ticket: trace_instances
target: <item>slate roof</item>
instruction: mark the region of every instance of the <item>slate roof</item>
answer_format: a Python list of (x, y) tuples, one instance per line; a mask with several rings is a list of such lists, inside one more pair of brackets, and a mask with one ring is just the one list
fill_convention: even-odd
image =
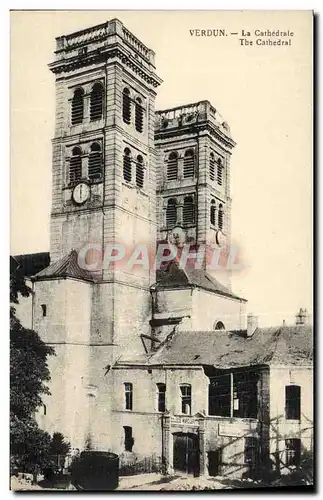
[(240, 300), (247, 302), (246, 300), (234, 294), (226, 287), (220, 283), (206, 271), (202, 269), (196, 269), (194, 265), (188, 265), (181, 269), (176, 262), (172, 262), (168, 268), (166, 269), (157, 270), (157, 281), (153, 286), (156, 290), (182, 287), (196, 287), (217, 293), (217, 294)]
[(19, 270), (24, 277), (30, 277), (41, 271), (49, 265), (50, 261), (50, 256), (49, 252), (38, 252), (40, 253), (27, 254), (23, 254), (19, 255), (11, 256), (10, 263), (11, 267)]
[(65, 278), (67, 277), (85, 280), (88, 281), (94, 281), (93, 277), (90, 272), (81, 268), (78, 264), (78, 255), (76, 250), (72, 250), (68, 255), (50, 265), (41, 271), (37, 273), (33, 278), (37, 280), (53, 278)]
[(175, 333), (171, 339), (163, 344), (149, 359), (149, 364), (180, 365), (211, 365), (221, 369), (254, 365), (307, 365), (312, 363), (313, 357), (313, 349), (312, 326), (308, 325), (294, 326), (263, 328), (258, 328), (251, 338), (247, 338), (245, 331), (238, 332), (218, 331), (184, 331)]

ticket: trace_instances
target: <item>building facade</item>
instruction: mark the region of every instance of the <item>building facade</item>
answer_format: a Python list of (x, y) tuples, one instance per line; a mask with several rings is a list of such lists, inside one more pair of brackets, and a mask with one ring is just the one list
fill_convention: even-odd
[[(154, 54), (116, 19), (103, 24), (58, 38), (54, 61), (49, 65), (56, 78), (56, 121), (53, 141), (51, 233), (50, 260), (32, 278), (32, 325), (46, 343), (54, 347), (57, 355), (50, 359), (51, 395), (44, 398), (44, 407), (38, 418), (41, 426), (50, 432), (61, 431), (76, 449), (90, 448), (114, 451), (120, 455), (122, 467), (163, 470), (168, 474), (176, 470), (197, 474), (251, 473), (261, 459), (264, 464), (275, 453), (285, 452), (285, 440), (274, 438), (273, 421), (278, 435), (290, 436), (290, 451), (302, 434), (302, 446), (310, 450), (312, 430), (305, 429), (305, 419), (313, 419), (303, 407), (305, 394), (311, 394), (311, 349), (307, 343), (298, 359), (293, 344), (293, 329), (267, 331), (257, 328), (252, 317), (246, 318), (246, 301), (231, 291), (229, 271), (225, 268), (214, 272), (209, 269), (207, 253), (199, 254), (201, 248), (221, 249), (231, 238), (230, 160), (234, 144), (228, 125), (208, 100), (158, 112), (154, 104), (158, 86), (163, 83), (156, 73)], [(157, 252), (160, 245), (175, 247), (179, 253), (171, 260), (164, 256), (167, 265), (157, 269), (154, 265), (129, 265), (148, 249), (148, 256)], [(275, 344), (291, 346), (289, 360), (273, 361)], [(291, 420), (286, 417), (285, 387), (297, 407)], [(187, 248), (196, 255), (196, 262), (181, 266), (181, 257)]]

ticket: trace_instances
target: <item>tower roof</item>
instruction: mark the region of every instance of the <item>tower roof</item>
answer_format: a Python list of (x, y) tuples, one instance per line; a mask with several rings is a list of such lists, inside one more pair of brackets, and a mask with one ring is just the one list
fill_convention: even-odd
[(52, 278), (66, 278), (66, 277), (79, 279), (89, 281), (94, 281), (94, 279), (90, 272), (86, 270), (81, 268), (78, 263), (78, 254), (76, 250), (72, 250), (68, 255), (50, 265), (35, 275), (33, 279), (40, 280), (44, 280)]

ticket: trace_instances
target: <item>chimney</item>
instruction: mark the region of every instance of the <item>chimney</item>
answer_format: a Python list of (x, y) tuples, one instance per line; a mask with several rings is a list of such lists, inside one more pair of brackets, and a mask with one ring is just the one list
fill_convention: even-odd
[(307, 311), (307, 309), (302, 309), (301, 307), (299, 311), (296, 315), (296, 324), (297, 326), (301, 325), (305, 325), (308, 324), (309, 317)]
[(251, 337), (255, 332), (255, 331), (258, 327), (258, 317), (253, 315), (252, 313), (251, 313), (247, 315), (247, 338)]

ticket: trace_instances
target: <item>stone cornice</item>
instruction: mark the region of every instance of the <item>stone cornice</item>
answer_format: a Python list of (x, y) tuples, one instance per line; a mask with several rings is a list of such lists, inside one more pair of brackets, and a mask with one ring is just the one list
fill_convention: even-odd
[(182, 127), (178, 127), (171, 129), (160, 130), (155, 131), (155, 141), (171, 138), (179, 137), (183, 135), (192, 134), (199, 134), (205, 131), (214, 137), (228, 148), (231, 149), (236, 145), (235, 141), (221, 132), (219, 129), (209, 122), (205, 122), (192, 125), (187, 125)]
[(163, 82), (156, 74), (145, 68), (140, 66), (132, 57), (129, 52), (116, 44), (113, 46), (105, 47), (89, 52), (85, 55), (81, 56), (76, 56), (66, 59), (61, 59), (49, 64), (49, 68), (53, 73), (58, 74), (65, 72), (73, 71), (77, 69), (102, 62), (108, 62), (108, 60), (114, 58), (118, 59), (146, 82), (156, 88), (158, 86)]

